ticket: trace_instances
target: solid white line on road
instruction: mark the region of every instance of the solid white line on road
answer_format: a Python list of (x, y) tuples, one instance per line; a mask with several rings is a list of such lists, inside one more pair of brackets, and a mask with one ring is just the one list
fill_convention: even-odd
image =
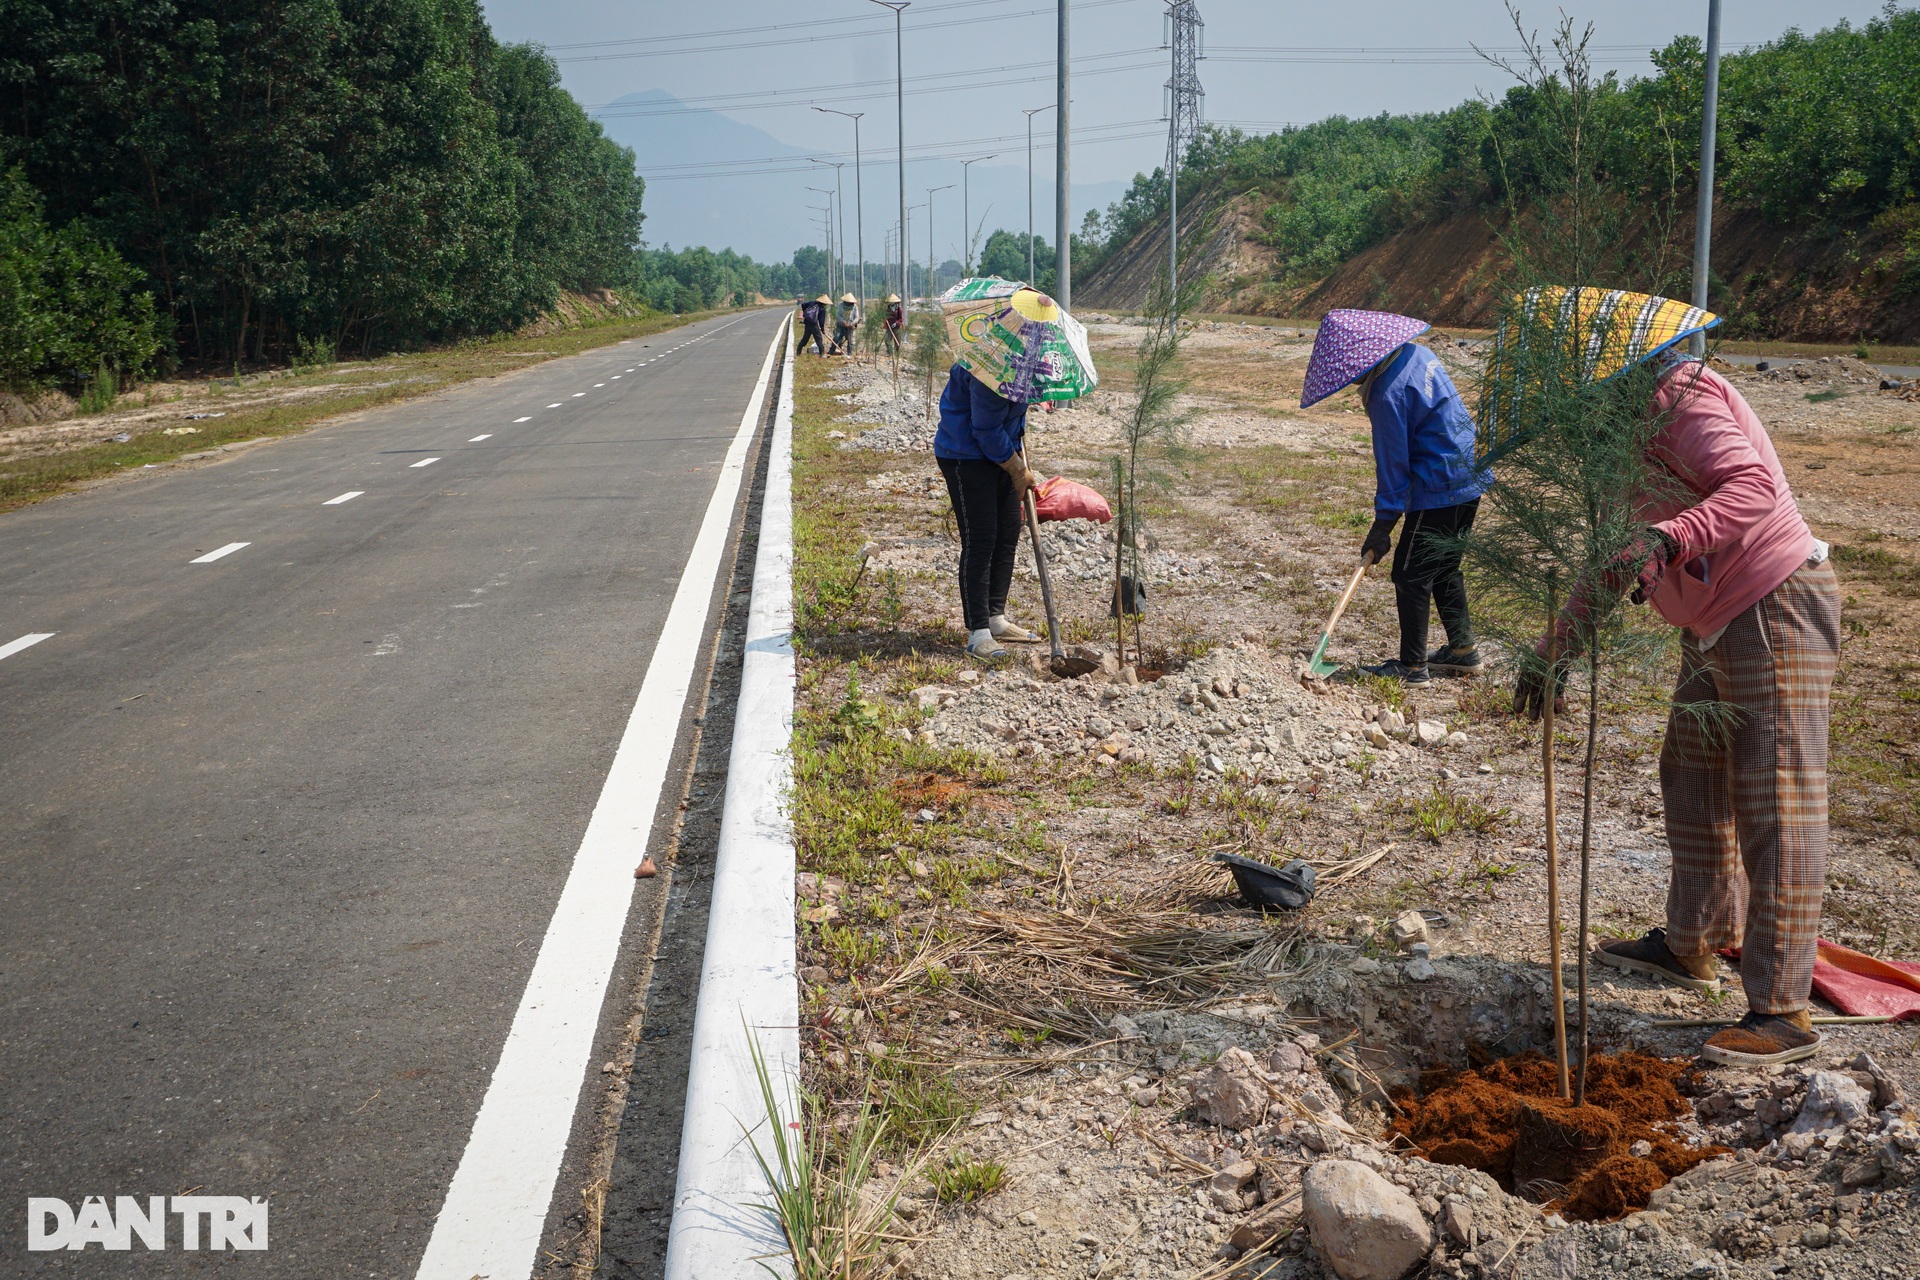
[(523, 1280), (531, 1273), (582, 1088), (636, 882), (631, 871), (637, 854), (645, 852), (706, 629), (710, 606), (751, 444), (759, 424), (777, 348), (772, 342), (715, 486), (620, 743), (551, 919), (496, 1068), (416, 1275), (417, 1280)]
[(470, 438), (469, 442), (479, 442), (491, 438), (491, 433), (484, 433), (471, 438)]
[(0, 660), (8, 657), (51, 637), (56, 633), (28, 633), (4, 645), (0, 645)]
[(415, 469), (424, 467), (442, 459), (438, 457), (429, 457), (416, 462), (410, 465), (410, 469)]
[(326, 501), (321, 505), (338, 505), (343, 504), (359, 496), (363, 495), (365, 491), (349, 491)]
[(531, 420), (531, 416), (514, 419), (514, 423), (519, 424), (527, 422)]
[(214, 562), (251, 544), (245, 541), (231, 543), (196, 558), (189, 562), (196, 564)]

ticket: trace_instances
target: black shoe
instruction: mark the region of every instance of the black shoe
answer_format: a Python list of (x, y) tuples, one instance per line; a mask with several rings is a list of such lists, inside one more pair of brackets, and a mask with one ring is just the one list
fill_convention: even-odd
[(1410, 667), (1396, 658), (1375, 666), (1364, 666), (1360, 669), (1374, 676), (1397, 679), (1408, 685), (1426, 685), (1432, 681), (1426, 664)]
[(1484, 665), (1476, 647), (1470, 646), (1464, 649), (1456, 649), (1449, 643), (1434, 650), (1428, 657), (1428, 668), (1445, 674), (1478, 675), (1482, 673)]

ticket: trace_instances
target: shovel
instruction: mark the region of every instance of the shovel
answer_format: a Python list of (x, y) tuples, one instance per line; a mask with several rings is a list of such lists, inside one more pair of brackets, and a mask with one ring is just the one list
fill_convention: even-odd
[(1326, 660), (1325, 654), (1334, 629), (1360, 583), (1368, 567), (1375, 562), (1375, 554), (1369, 551), (1363, 558), (1361, 566), (1357, 569), (1334, 609), (1314, 651), (1308, 669), (1308, 675), (1318, 679), (1323, 679), (1339, 670), (1340, 664)]
[(1032, 543), (1036, 568), (1041, 587), (1046, 615), (1051, 652), (1050, 667), (1054, 674), (1064, 679), (1085, 675), (1098, 668), (1099, 662), (1082, 656), (1070, 656), (1065, 652), (1050, 582), (1050, 576), (1040, 538), (1034, 491), (1030, 487), (1024, 495), (1023, 507)]

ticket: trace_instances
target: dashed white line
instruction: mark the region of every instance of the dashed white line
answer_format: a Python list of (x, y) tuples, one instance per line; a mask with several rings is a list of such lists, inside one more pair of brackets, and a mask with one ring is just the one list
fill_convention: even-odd
[[(597, 383), (593, 385), (595, 389), (603, 388), (607, 384), (603, 383)], [(578, 394), (585, 394), (583, 393), (575, 393)]]
[(490, 433), (484, 433), (471, 438), (470, 438), (469, 442), (480, 442), (492, 437)]
[(213, 551), (193, 559), (190, 563), (196, 564), (209, 563), (219, 560), (251, 544), (245, 541), (240, 541), (227, 544)]
[(52, 637), (55, 633), (28, 633), (4, 645), (0, 645), (0, 660), (8, 657), (44, 640)]
[(557, 402), (546, 406), (548, 409), (554, 408), (561, 407), (561, 402)]
[(442, 459), (438, 457), (429, 457), (416, 462), (410, 465), (410, 469), (415, 469), (424, 467)]
[(578, 398), (583, 397), (586, 393), (573, 393), (572, 398)]
[(610, 380), (617, 380), (621, 379), (624, 375), (617, 374), (610, 376)]
[(338, 505), (343, 504), (359, 496), (363, 496), (365, 491), (349, 491), (322, 503), (322, 505)]
[(519, 424), (527, 422), (531, 420), (531, 416), (527, 417), (522, 417), (514, 420), (515, 424)]

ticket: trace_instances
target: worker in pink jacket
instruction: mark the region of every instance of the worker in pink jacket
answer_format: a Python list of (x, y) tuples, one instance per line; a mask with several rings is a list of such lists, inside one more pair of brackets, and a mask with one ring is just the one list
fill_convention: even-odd
[[(1698, 990), (1717, 988), (1715, 950), (1737, 946), (1749, 1011), (1740, 1024), (1709, 1037), (1702, 1057), (1731, 1065), (1761, 1065), (1807, 1058), (1820, 1048), (1808, 1012), (1828, 845), (1827, 757), (1830, 691), (1839, 660), (1839, 596), (1826, 545), (1815, 539), (1801, 516), (1770, 438), (1748, 404), (1728, 382), (1696, 359), (1672, 351), (1663, 355), (1652, 408), (1667, 418), (1649, 453), (1677, 485), (1641, 511), (1649, 530), (1615, 562), (1626, 582), (1639, 577), (1633, 600), (1648, 602), (1682, 633), (1682, 660), (1659, 765), (1672, 865), (1665, 929), (1600, 946), (1594, 959)], [(1537, 716), (1545, 696), (1543, 676), (1525, 679), (1515, 704)], [(1687, 714), (1703, 702), (1732, 708), (1733, 717)]]

